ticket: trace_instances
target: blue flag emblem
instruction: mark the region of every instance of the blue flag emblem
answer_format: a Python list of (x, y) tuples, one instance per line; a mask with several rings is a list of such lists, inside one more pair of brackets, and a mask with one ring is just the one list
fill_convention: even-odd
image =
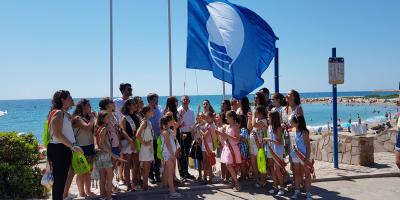
[(232, 4), (225, 0), (189, 0), (188, 11), (187, 68), (208, 70), (213, 72), (214, 77), (232, 84), (232, 95), (236, 98), (241, 99), (258, 87), (263, 84), (264, 80), (260, 76), (265, 71), (275, 55), (275, 42), (277, 38), (268, 24), (260, 17), (249, 9)]

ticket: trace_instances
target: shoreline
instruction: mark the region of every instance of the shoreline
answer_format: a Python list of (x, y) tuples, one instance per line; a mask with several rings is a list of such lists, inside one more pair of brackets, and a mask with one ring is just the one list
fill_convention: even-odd
[[(400, 102), (399, 98), (381, 99), (373, 97), (371, 98), (359, 96), (347, 96), (345, 97), (338, 97), (337, 99), (337, 103), (339, 104), (343, 104), (351, 106), (354, 105), (374, 105), (393, 106), (400, 106)], [(332, 97), (320, 97), (318, 98), (302, 98), (302, 104), (313, 104), (317, 103), (326, 104), (331, 104), (332, 102)]]

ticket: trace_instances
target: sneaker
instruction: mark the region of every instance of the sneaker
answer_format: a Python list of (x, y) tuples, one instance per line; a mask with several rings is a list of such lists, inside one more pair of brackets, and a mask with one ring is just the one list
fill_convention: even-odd
[(300, 191), (299, 190), (295, 190), (295, 191), (291, 198), (293, 199), (297, 199), (300, 194)]
[(174, 199), (182, 198), (183, 196), (183, 195), (177, 192), (173, 192), (175, 193), (170, 193), (169, 198)]
[(120, 186), (125, 185), (124, 181), (120, 180), (121, 181), (117, 182), (117, 185)]
[(307, 192), (306, 195), (306, 200), (312, 200), (313, 198), (312, 199), (312, 194), (309, 192)]
[(278, 196), (282, 196), (286, 193), (285, 192), (283, 189), (279, 189), (278, 193), (277, 194)]
[(275, 194), (276, 192), (277, 191), (273, 188), (271, 189), (270, 189), (268, 193), (271, 195)]

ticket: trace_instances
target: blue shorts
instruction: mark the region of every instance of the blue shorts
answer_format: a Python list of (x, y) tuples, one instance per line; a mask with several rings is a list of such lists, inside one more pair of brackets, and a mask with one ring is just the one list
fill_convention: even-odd
[(120, 156), (120, 148), (118, 147), (112, 147), (112, 153), (118, 156)]
[(397, 136), (397, 138), (395, 148), (396, 151), (400, 151), (400, 131), (399, 129)]
[(85, 156), (86, 157), (90, 156), (94, 156), (95, 154), (95, 147), (93, 143), (92, 145), (80, 146), (81, 150), (82, 149)]

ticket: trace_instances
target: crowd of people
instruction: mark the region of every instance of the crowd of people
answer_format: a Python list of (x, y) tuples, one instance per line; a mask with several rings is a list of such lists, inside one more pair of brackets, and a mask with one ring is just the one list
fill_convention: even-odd
[[(99, 172), (100, 196), (105, 199), (112, 199), (112, 193), (119, 191), (118, 185), (113, 184), (114, 179), (126, 186), (128, 191), (149, 190), (154, 183), (169, 189), (169, 198), (180, 198), (184, 197), (175, 189), (185, 180), (194, 179), (205, 184), (214, 184), (213, 165), (221, 165), (220, 179), (223, 183), (232, 184), (233, 191), (241, 191), (241, 181), (253, 181), (257, 188), (265, 187), (268, 183), (267, 178), (273, 179), (272, 188), (268, 192), (272, 195), (284, 195), (288, 192), (287, 185), (292, 180), (285, 168), (286, 164), (285, 160), (289, 160), (295, 188), (292, 198), (298, 198), (302, 187), (306, 190), (306, 199), (311, 199), (311, 177), (313, 173), (313, 161), (310, 157), (310, 142), (299, 93), (291, 89), (286, 96), (276, 92), (270, 97), (268, 88), (263, 88), (255, 94), (252, 107), (248, 97), (238, 100), (234, 99), (222, 101), (220, 111), (215, 110), (206, 98), (195, 112), (190, 105), (190, 97), (186, 95), (181, 97), (180, 102), (173, 96), (168, 97), (164, 109), (158, 103), (159, 96), (153, 92), (147, 95), (147, 106), (140, 96), (132, 96), (132, 84), (122, 83), (119, 88), (123, 97), (115, 99), (104, 98), (99, 101), (100, 112), (95, 113), (88, 99), (79, 100), (71, 116), (68, 112), (75, 104), (68, 90), (59, 90), (53, 96), (51, 109), (48, 116), (49, 124), (50, 141), (47, 148), (48, 158), (53, 174), (52, 199), (62, 200), (68, 197), (68, 192), (74, 176), (71, 166), (72, 152), (82, 152), (94, 170)], [(91, 189), (91, 172), (75, 177), (80, 196), (93, 196)], [(198, 176), (188, 173), (190, 159), (198, 160)], [(175, 173), (178, 168), (179, 174)]]

